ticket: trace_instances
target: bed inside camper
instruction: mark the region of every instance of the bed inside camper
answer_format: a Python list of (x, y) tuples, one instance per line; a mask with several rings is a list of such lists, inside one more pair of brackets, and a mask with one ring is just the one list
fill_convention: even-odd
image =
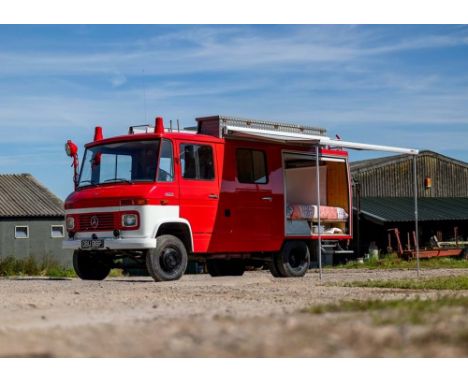
[[(319, 165), (320, 191), (320, 203), (317, 194), (317, 177), (315, 156), (310, 154), (290, 153), (283, 153), (285, 188), (285, 220), (286, 234), (292, 236), (317, 235), (319, 231), (323, 236), (340, 236), (349, 234), (350, 210), (347, 164), (344, 158), (334, 157), (321, 157)], [(320, 207), (320, 227), (318, 223), (319, 209)]]

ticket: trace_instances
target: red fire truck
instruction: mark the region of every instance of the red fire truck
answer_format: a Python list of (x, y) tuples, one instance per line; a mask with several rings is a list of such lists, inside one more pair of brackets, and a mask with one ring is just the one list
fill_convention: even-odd
[[(323, 251), (346, 252), (345, 245), (352, 237), (352, 203), (348, 155), (343, 147), (363, 149), (382, 149), (388, 151), (389, 147), (365, 145), (328, 138), (324, 129), (282, 123), (214, 116), (198, 118), (196, 129), (179, 132), (164, 128), (162, 118), (158, 117), (154, 126), (137, 126), (129, 128), (128, 134), (104, 139), (101, 127), (96, 127), (94, 141), (87, 144), (80, 170), (78, 164), (78, 148), (71, 140), (66, 143), (67, 154), (73, 158), (75, 190), (65, 201), (67, 237), (62, 247), (74, 250), (73, 263), (76, 272), (81, 279), (103, 280), (112, 268), (145, 267), (155, 281), (176, 280), (184, 274), (189, 259), (205, 262), (211, 276), (242, 275), (247, 265), (267, 265), (274, 277), (301, 277), (306, 273), (312, 261), (317, 260), (317, 239), (324, 242)], [(394, 151), (413, 153), (417, 150), (390, 148)]]

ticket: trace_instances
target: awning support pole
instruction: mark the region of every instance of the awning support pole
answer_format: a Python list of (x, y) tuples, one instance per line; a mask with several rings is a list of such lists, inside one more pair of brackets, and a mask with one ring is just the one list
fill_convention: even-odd
[(414, 204), (415, 226), (415, 249), (416, 253), (417, 271), (417, 276), (420, 277), (420, 272), (419, 249), (419, 242), (418, 207), (418, 197), (417, 174), (417, 155), (413, 155), (413, 166), (414, 194)]
[(322, 250), (321, 239), (321, 227), (320, 204), (321, 199), (320, 196), (320, 171), (319, 164), (320, 166), (319, 156), (320, 152), (319, 151), (319, 145), (316, 145), (316, 182), (317, 204), (317, 222), (318, 226), (317, 229), (317, 248), (318, 254), (317, 252), (319, 267), (319, 276), (320, 284), (322, 281), (322, 255), (321, 248)]

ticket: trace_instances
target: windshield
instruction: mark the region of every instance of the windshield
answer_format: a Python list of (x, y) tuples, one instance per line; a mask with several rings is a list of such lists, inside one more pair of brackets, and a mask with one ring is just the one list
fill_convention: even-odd
[(158, 153), (160, 140), (148, 140), (144, 141), (122, 142), (104, 145), (95, 146), (87, 149), (85, 153), (80, 175), (79, 187), (93, 185), (108, 183), (125, 182), (129, 183), (140, 182), (155, 181), (156, 176)]

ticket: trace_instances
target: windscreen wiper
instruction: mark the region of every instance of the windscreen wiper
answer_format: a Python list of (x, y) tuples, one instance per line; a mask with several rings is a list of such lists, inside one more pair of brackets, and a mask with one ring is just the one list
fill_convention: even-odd
[(83, 186), (82, 185), (82, 183), (88, 183), (92, 185), (96, 185), (96, 183), (91, 180), (81, 180), (79, 183), (79, 187)]
[(111, 178), (106, 180), (105, 180), (101, 183), (120, 182), (125, 182), (131, 184), (133, 184), (133, 181), (123, 178)]

